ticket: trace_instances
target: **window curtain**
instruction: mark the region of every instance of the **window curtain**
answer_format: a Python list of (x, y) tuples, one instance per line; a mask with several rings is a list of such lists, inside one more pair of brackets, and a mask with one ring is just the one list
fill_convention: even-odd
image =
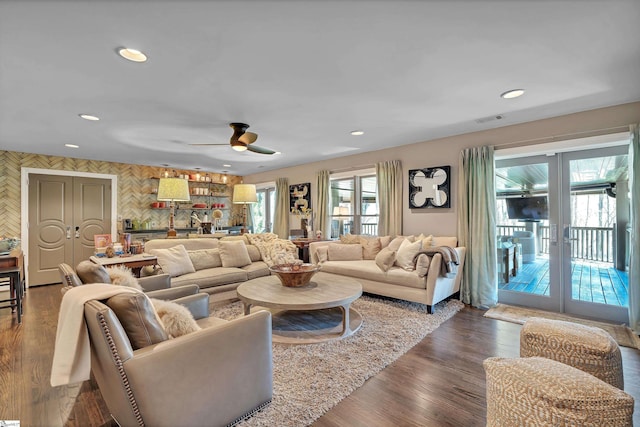
[(329, 214), (330, 204), (330, 174), (328, 170), (323, 170), (316, 173), (317, 198), (314, 211), (315, 221), (314, 225), (316, 230), (320, 230), (325, 238), (330, 237), (330, 218)]
[(640, 330), (640, 237), (639, 237), (640, 225), (640, 124), (634, 124), (630, 126), (630, 141), (628, 162), (630, 197), (630, 226), (629, 241), (630, 247), (629, 270), (629, 325), (637, 334)]
[(379, 214), (378, 233), (379, 236), (391, 235), (394, 236), (402, 234), (402, 167), (400, 160), (393, 160), (375, 164), (377, 185)]
[(273, 233), (277, 234), (281, 239), (289, 239), (289, 214), (290, 212), (289, 207), (290, 203), (289, 198), (289, 189), (288, 178), (278, 178), (276, 181), (275, 207)]
[(496, 207), (495, 188), (494, 153), (492, 147), (485, 146), (466, 149), (461, 152), (459, 166), (458, 193), (458, 221), (459, 245), (466, 247), (466, 257), (463, 272), (463, 282), (461, 288), (461, 298), (463, 302), (477, 307), (486, 308), (493, 306), (497, 303), (497, 256), (495, 211)]

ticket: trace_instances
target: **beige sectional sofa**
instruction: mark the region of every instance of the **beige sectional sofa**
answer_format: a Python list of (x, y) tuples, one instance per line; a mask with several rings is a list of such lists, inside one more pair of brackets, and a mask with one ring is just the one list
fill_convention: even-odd
[[(348, 236), (342, 241), (312, 242), (309, 246), (311, 262), (321, 265), (321, 272), (355, 278), (361, 283), (365, 292), (426, 304), (431, 314), (435, 304), (459, 292), (466, 251), (464, 247), (456, 247), (457, 241), (456, 237), (438, 237), (419, 235), (421, 236), (399, 236), (394, 239), (387, 237)], [(457, 258), (457, 264), (444, 262), (442, 258)], [(456, 253), (451, 257), (445, 248), (451, 248)]]
[[(262, 257), (262, 253), (259, 247), (250, 243), (250, 238), (255, 241), (268, 236), (268, 234), (245, 236), (230, 236), (218, 238), (172, 239), (159, 239), (149, 240), (145, 245), (145, 252), (158, 256), (158, 267), (146, 267), (141, 271), (144, 276), (162, 273), (171, 275), (171, 287), (197, 284), (202, 292), (207, 292), (211, 297), (211, 303), (237, 298), (235, 290), (242, 282), (259, 277), (270, 275), (269, 267)], [(288, 257), (297, 258), (297, 250), (294, 244), (287, 241), (281, 242), (287, 245), (283, 250)]]

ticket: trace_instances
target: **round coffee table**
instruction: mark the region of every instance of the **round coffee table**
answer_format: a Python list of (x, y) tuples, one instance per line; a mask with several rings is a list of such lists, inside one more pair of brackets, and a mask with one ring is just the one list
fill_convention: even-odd
[(354, 309), (350, 307), (351, 303), (362, 295), (362, 285), (354, 279), (317, 273), (306, 286), (296, 288), (284, 287), (276, 276), (266, 276), (247, 281), (238, 286), (237, 295), (244, 305), (244, 315), (249, 314), (252, 306), (269, 308), (273, 315), (272, 338), (274, 342), (293, 344), (305, 344), (322, 342), (335, 339), (342, 339), (355, 333), (362, 324), (362, 316)]

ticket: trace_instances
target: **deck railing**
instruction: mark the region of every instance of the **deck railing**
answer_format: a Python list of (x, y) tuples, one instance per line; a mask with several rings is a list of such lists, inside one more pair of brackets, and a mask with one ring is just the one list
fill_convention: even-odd
[[(605, 262), (614, 262), (615, 233), (613, 227), (571, 227), (570, 235), (571, 243), (571, 254), (572, 258), (585, 260)], [(538, 225), (537, 232), (538, 252), (542, 254), (548, 254), (550, 241), (549, 236), (549, 227), (545, 225)], [(497, 225), (497, 234), (503, 236), (508, 236), (513, 235), (513, 232), (519, 230), (525, 230), (525, 226)], [(563, 237), (559, 234), (558, 239), (560, 242)]]

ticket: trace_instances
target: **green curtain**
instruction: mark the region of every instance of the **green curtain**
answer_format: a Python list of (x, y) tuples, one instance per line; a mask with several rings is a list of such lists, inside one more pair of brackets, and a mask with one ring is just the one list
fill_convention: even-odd
[(276, 192), (275, 197), (276, 201), (274, 217), (273, 233), (277, 234), (281, 239), (289, 239), (289, 214), (290, 212), (289, 207), (290, 203), (289, 198), (289, 189), (288, 178), (278, 178), (276, 181)]
[(378, 233), (379, 236), (391, 235), (394, 236), (402, 234), (402, 167), (400, 160), (393, 160), (375, 164), (377, 185), (379, 214)]
[(640, 235), (639, 237), (640, 226), (640, 124), (632, 124), (630, 128), (629, 162), (628, 166), (629, 174), (630, 208), (630, 226), (629, 241), (630, 247), (629, 270), (629, 325), (636, 333), (640, 333)]
[(315, 226), (315, 231), (320, 230), (325, 239), (330, 237), (330, 220), (329, 211), (331, 203), (330, 202), (330, 174), (328, 170), (323, 170), (316, 173), (317, 198), (314, 211), (315, 221), (313, 225)]
[(492, 146), (468, 148), (461, 152), (459, 166), (458, 195), (458, 238), (460, 246), (466, 247), (466, 257), (463, 272), (463, 281), (461, 289), (461, 298), (463, 302), (478, 307), (486, 308), (493, 306), (497, 303), (497, 263), (496, 226), (495, 211), (496, 207), (495, 188), (494, 153)]

